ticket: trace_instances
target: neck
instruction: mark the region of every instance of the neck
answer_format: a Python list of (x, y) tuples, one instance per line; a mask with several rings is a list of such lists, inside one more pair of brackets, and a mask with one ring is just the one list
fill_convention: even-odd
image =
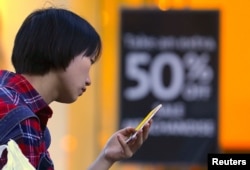
[(30, 83), (42, 97), (45, 101), (48, 105), (49, 104), (55, 100), (57, 93), (55, 86), (56, 86), (56, 81), (55, 74), (51, 73), (46, 74), (42, 76), (43, 75), (33, 75), (23, 74), (23, 75)]

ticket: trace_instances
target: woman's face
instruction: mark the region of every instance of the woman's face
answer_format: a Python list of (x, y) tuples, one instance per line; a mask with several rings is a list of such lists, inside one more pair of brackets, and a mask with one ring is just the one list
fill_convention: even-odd
[(86, 91), (87, 86), (91, 85), (91, 80), (89, 74), (90, 69), (93, 62), (91, 57), (84, 56), (83, 52), (82, 54), (80, 54), (74, 58), (66, 69), (67, 70), (63, 70), (58, 73), (58, 87), (59, 91), (58, 94), (59, 94), (57, 99), (56, 100), (56, 101), (64, 103), (71, 103), (73, 102)]

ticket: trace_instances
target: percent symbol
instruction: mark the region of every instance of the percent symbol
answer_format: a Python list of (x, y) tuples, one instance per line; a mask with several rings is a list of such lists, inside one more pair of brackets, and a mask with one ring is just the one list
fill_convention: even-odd
[(194, 82), (198, 81), (199, 84), (209, 84), (212, 80), (214, 76), (212, 68), (209, 65), (210, 58), (208, 54), (207, 53), (203, 53), (200, 55), (196, 54), (198, 53), (193, 53), (191, 52), (184, 55), (183, 60), (185, 67), (186, 65), (187, 71), (187, 80), (194, 83)]

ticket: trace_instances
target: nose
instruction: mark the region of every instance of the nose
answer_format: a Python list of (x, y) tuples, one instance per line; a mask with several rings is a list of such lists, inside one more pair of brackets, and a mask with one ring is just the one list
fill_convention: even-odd
[(88, 76), (86, 80), (86, 86), (90, 86), (91, 84), (91, 80), (89, 76)]

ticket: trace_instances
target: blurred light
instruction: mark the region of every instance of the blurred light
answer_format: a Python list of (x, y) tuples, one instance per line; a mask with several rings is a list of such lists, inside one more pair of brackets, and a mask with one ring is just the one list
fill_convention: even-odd
[(164, 10), (164, 11), (168, 9), (167, 4), (167, 0), (158, 0), (158, 6), (160, 10)]
[(103, 21), (103, 25), (106, 26), (108, 25), (110, 18), (109, 13), (108, 12), (104, 10), (103, 13), (103, 17), (102, 15)]
[(103, 130), (100, 134), (99, 137), (99, 143), (102, 149), (104, 147), (110, 136), (110, 134), (109, 134)]
[(60, 145), (62, 149), (66, 152), (74, 152), (76, 150), (78, 143), (76, 137), (72, 135), (68, 134), (69, 135), (64, 136), (61, 141)]

